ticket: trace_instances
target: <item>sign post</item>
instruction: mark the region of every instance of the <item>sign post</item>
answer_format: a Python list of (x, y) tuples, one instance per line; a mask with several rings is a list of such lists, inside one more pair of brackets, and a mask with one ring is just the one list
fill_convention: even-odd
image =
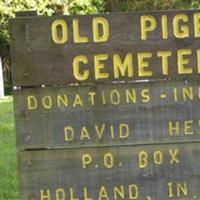
[(200, 10), (175, 10), (173, 11), (118, 13), (84, 16), (63, 16), (43, 17), (22, 15), (10, 20), (12, 71), (13, 83), (18, 89), (14, 91), (14, 103), (16, 123), (18, 155), (20, 179), (21, 199), (50, 200), (171, 200), (196, 200), (200, 199), (200, 106)]

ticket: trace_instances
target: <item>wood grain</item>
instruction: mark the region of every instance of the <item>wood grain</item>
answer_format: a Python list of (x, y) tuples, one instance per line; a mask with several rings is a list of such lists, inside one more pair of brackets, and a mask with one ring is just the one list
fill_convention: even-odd
[[(58, 188), (64, 190), (66, 197), (62, 197), (61, 193), (60, 199), (70, 199), (70, 188), (72, 188), (75, 198), (82, 200), (86, 200), (83, 193), (83, 188), (86, 187), (88, 191), (88, 198), (94, 199), (98, 199), (100, 188), (104, 186), (110, 199), (114, 200), (113, 188), (123, 186), (125, 193), (125, 198), (119, 197), (117, 199), (129, 200), (128, 186), (134, 184), (138, 186), (138, 199), (150, 200), (148, 199), (159, 200), (177, 199), (185, 200), (200, 199), (200, 193), (199, 189), (200, 185), (200, 149), (199, 144), (189, 143), (188, 144), (152, 145), (134, 147), (132, 146), (115, 147), (71, 149), (40, 151), (28, 151), (19, 153), (19, 161), (20, 177), (22, 194), (21, 199), (26, 200), (30, 198), (39, 200), (46, 198), (41, 198), (41, 191), (46, 193), (48, 189), (52, 200), (57, 200), (55, 192)], [(148, 153), (148, 165), (144, 168), (139, 168), (139, 155), (141, 151)], [(114, 159), (112, 168), (106, 168), (103, 161), (106, 153), (112, 154)], [(86, 168), (82, 169), (82, 155), (88, 154), (92, 157), (92, 161)], [(153, 159), (158, 152), (162, 152), (163, 158), (163, 163), (158, 164), (154, 163)], [(176, 162), (172, 161), (172, 157), (169, 151), (173, 152), (178, 149), (178, 153), (175, 157)], [(170, 194), (168, 186), (171, 182), (173, 186), (173, 198)], [(177, 190), (177, 184), (181, 184), (185, 192), (181, 190)], [(187, 192), (184, 187), (184, 183), (187, 188)], [(99, 199), (107, 199), (105, 197)]]
[[(99, 15), (83, 16), (64, 16), (42, 17), (19, 17), (10, 21), (11, 54), (12, 59), (13, 81), (13, 86), (24, 86), (53, 85), (75, 83), (108, 82), (117, 81), (133, 81), (145, 79), (153, 80), (158, 79), (199, 79), (199, 74), (197, 68), (196, 50), (199, 49), (199, 38), (194, 38), (193, 14), (199, 12), (199, 10), (191, 11), (175, 11), (144, 12), (122, 13), (115, 13)], [(119, 54), (122, 61), (127, 53), (131, 53), (133, 57), (134, 74), (131, 78), (127, 76), (116, 78), (113, 75), (112, 54)], [(94, 43), (92, 33), (92, 18), (98, 16), (104, 17), (108, 20), (110, 28), (110, 37), (108, 41), (103, 43)], [(63, 19), (69, 24), (69, 38), (67, 44), (55, 44), (52, 39), (51, 32), (51, 24), (56, 19)], [(180, 39), (175, 38), (172, 25), (173, 17), (177, 14), (186, 14), (190, 23), (187, 23), (190, 31), (188, 38)], [(84, 66), (82, 70), (86, 68), (90, 70), (90, 77), (84, 81), (79, 81), (74, 78), (72, 65), (74, 57), (78, 55), (85, 55), (88, 59), (88, 64)], [(140, 20), (141, 15), (153, 15), (157, 20), (157, 27), (155, 31), (149, 33), (146, 41), (141, 41)], [(191, 60), (187, 66), (191, 67), (193, 72), (190, 74), (178, 74), (177, 63), (177, 49), (191, 49), (193, 55), (185, 56)], [(137, 52), (152, 52), (149, 69), (153, 71), (153, 75), (140, 77), (138, 74)], [(96, 80), (94, 77), (94, 54), (108, 54), (108, 59), (104, 61), (105, 67), (104, 71), (109, 74), (109, 77)], [(88, 43), (74, 44), (73, 38), (72, 23), (73, 19), (78, 19), (80, 23), (80, 34), (88, 37)], [(169, 59), (169, 75), (163, 75), (161, 71), (161, 59), (156, 56), (156, 51), (168, 51), (172, 51), (172, 55)], [(169, 37), (166, 41), (162, 39), (161, 30), (161, 16), (165, 14), (168, 18)]]
[[(99, 85), (62, 87), (54, 88), (49, 87), (34, 89), (24, 89), (14, 92), (14, 98), (18, 148), (21, 149), (48, 148), (66, 148), (86, 146), (104, 146), (130, 144), (168, 143), (190, 141), (200, 141), (200, 122), (199, 113), (200, 113), (199, 94), (200, 86), (198, 81), (190, 81), (186, 82), (180, 81), (160, 81), (162, 82), (130, 83), (109, 84)], [(29, 110), (27, 104), (28, 96), (33, 96), (37, 100), (38, 108), (33, 110)], [(45, 109), (42, 103), (42, 99), (50, 97), (53, 106), (49, 109)], [(57, 101), (59, 94), (62, 98), (66, 94), (68, 104), (66, 107), (63, 103), (59, 108)], [(82, 100), (82, 106), (79, 104), (73, 108), (75, 96), (78, 94)], [(95, 93), (94, 104), (92, 105), (88, 95), (91, 92)], [(67, 130), (67, 138), (72, 138), (73, 133), (73, 139), (66, 139), (64, 127), (72, 127), (74, 132)], [(148, 91), (148, 100), (142, 96), (142, 90)], [(120, 137), (120, 124), (122, 124), (122, 134), (129, 137)], [(133, 95), (133, 99), (127, 98), (127, 90)], [(114, 94), (114, 102), (110, 101), (110, 94)], [(178, 130), (170, 131), (170, 127), (178, 127)], [(107, 104), (103, 104), (102, 95), (104, 91), (104, 98)], [(186, 95), (185, 91), (190, 92), (190, 98)], [(177, 96), (173, 91), (177, 90)], [(102, 136), (97, 135), (101, 132)]]

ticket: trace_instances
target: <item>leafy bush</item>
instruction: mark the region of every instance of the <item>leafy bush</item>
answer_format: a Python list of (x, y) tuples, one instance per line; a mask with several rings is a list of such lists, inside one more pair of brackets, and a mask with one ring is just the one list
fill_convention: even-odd
[(200, 8), (200, 0), (124, 0), (119, 0), (119, 4), (118, 6), (119, 10), (126, 11), (131, 11), (153, 10), (157, 10), (176, 9), (187, 9)]

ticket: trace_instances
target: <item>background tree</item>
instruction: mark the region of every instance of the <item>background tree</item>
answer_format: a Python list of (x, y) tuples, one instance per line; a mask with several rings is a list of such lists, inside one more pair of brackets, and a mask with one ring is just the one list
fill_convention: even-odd
[(152, 10), (158, 10), (175, 9), (186, 9), (199, 8), (200, 4), (200, 0), (135, 0), (137, 1), (129, 0), (119, 0), (118, 6), (119, 10), (124, 11), (131, 11)]

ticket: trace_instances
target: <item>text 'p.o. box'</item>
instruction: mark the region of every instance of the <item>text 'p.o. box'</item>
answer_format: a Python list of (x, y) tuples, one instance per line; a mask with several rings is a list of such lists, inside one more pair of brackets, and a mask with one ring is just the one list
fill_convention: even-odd
[(118, 13), (84, 16), (62, 16), (44, 17), (29, 15), (25, 13), (18, 14), (16, 18), (10, 20), (11, 55), (14, 92), (14, 103), (17, 135), (18, 163), (20, 178), (21, 200), (148, 200), (200, 200), (200, 66), (200, 10), (178, 11)]

